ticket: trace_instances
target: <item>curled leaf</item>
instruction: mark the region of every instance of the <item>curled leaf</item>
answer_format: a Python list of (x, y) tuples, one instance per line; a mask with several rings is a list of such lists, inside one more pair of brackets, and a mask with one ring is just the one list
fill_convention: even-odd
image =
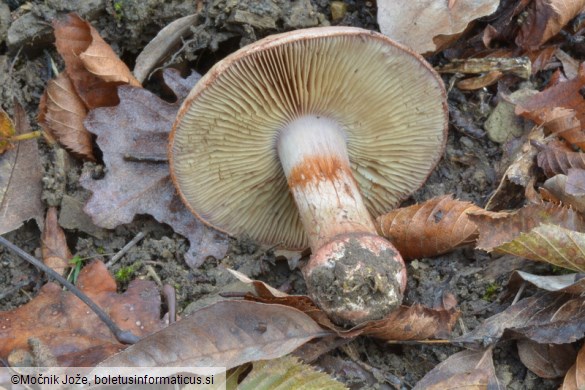
[(559, 390), (568, 390), (581, 389), (585, 388), (585, 346), (582, 346), (577, 356), (576, 360), (574, 364), (569, 370), (565, 376), (563, 383)]
[(470, 203), (453, 199), (450, 194), (432, 199), (420, 204), (394, 210), (377, 218), (376, 223), (378, 233), (391, 241), (405, 259), (411, 259), (436, 256), (447, 252), (464, 245), (474, 243), (477, 236), (477, 226), (467, 217), (467, 212), (481, 210), (481, 208)]
[(64, 276), (65, 269), (70, 267), (69, 262), (72, 256), (72, 255), (67, 245), (66, 238), (63, 230), (59, 225), (58, 220), (57, 209), (54, 207), (50, 207), (47, 211), (45, 219), (45, 226), (42, 235), (42, 239), (41, 250), (43, 262), (48, 266), (60, 274)]
[(567, 189), (568, 185), (568, 176), (561, 174), (559, 174), (546, 180), (541, 189), (541, 193), (548, 197), (552, 196), (555, 200), (555, 201), (563, 203), (572, 207), (576, 210), (582, 213), (585, 212), (585, 195), (571, 195)]
[(39, 124), (54, 138), (61, 144), (76, 155), (90, 160), (95, 161), (92, 144), (93, 142), (93, 135), (86, 130), (83, 122), (87, 114), (87, 108), (75, 90), (73, 85), (66, 73), (61, 73), (57, 78), (48, 81), (46, 90), (39, 108)]

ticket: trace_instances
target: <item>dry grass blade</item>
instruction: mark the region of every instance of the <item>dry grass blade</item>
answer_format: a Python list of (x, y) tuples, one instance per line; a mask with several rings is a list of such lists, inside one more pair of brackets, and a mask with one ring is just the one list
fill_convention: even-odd
[(64, 275), (66, 268), (70, 267), (69, 262), (72, 256), (67, 244), (65, 235), (58, 223), (57, 209), (54, 207), (50, 207), (47, 211), (45, 222), (45, 227), (42, 234), (42, 242), (41, 249), (43, 262), (61, 275)]
[(400, 209), (394, 210), (377, 218), (376, 223), (379, 234), (389, 239), (396, 247), (404, 259), (411, 259), (436, 256), (450, 251), (464, 245), (474, 243), (477, 237), (477, 227), (467, 216), (467, 211), (477, 211), (482, 209), (470, 203), (453, 199), (451, 195), (446, 195), (429, 200), (423, 203)]
[(45, 94), (39, 108), (39, 124), (54, 138), (67, 149), (77, 156), (93, 161), (95, 161), (92, 148), (93, 136), (86, 129), (83, 122), (87, 114), (87, 110), (83, 102), (75, 90), (73, 84), (67, 74), (61, 73), (58, 77), (48, 82)]

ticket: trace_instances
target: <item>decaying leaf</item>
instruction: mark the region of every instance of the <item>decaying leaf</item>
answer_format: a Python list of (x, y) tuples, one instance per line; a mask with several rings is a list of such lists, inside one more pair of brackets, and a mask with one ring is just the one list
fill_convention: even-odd
[(525, 338), (541, 344), (566, 344), (574, 342), (584, 337), (585, 333), (585, 307), (584, 302), (585, 298), (572, 295), (554, 292), (538, 293), (531, 297), (525, 298), (501, 312), (487, 319), (480, 325), (472, 331), (453, 340), (453, 342), (469, 346), (486, 345), (492, 345), (503, 339), (521, 339)]
[[(80, 357), (85, 365), (94, 365), (126, 346), (118, 343), (106, 325), (80, 300), (69, 292), (64, 292), (58, 284), (46, 283), (36, 297), (27, 304), (8, 312), (0, 312), (0, 357), (5, 359), (12, 350), (19, 348), (28, 349), (28, 341), (32, 338), (37, 339), (45, 345), (60, 365), (80, 364)], [(99, 306), (105, 310), (119, 327), (141, 337), (161, 329), (164, 325), (160, 318), (160, 296), (154, 283), (149, 281), (137, 280), (131, 282), (126, 292), (119, 295), (116, 291), (116, 284), (103, 263), (96, 261), (81, 269), (77, 285), (84, 292)]]
[(534, 0), (529, 5), (526, 11), (527, 16), (522, 25), (516, 40), (517, 45), (527, 50), (535, 50), (555, 35), (572, 19), (585, 7), (585, 0)]
[(227, 236), (205, 226), (189, 212), (180, 200), (170, 179), (168, 165), (166, 161), (167, 138), (179, 106), (189, 90), (185, 84), (193, 85), (198, 80), (198, 75), (185, 80), (172, 71), (165, 71), (165, 80), (178, 97), (177, 102), (172, 104), (164, 101), (145, 89), (126, 86), (119, 87), (120, 102), (119, 106), (95, 109), (90, 112), (85, 124), (89, 131), (97, 135), (97, 143), (103, 153), (103, 160), (107, 169), (105, 177), (100, 180), (95, 180), (88, 174), (84, 175), (80, 181), (83, 187), (94, 193), (85, 207), (85, 211), (97, 226), (111, 229), (121, 224), (130, 223), (137, 214), (150, 214), (160, 222), (169, 224), (175, 232), (184, 235), (190, 242), (189, 252), (185, 255), (188, 265), (195, 267), (199, 265), (210, 255), (222, 259), (227, 250)]
[(115, 106), (118, 102), (118, 97), (116, 93), (117, 86), (128, 83), (137, 86), (141, 86), (123, 62), (118, 58), (110, 47), (103, 40), (95, 29), (87, 22), (74, 13), (69, 13), (61, 20), (55, 21), (53, 25), (57, 50), (64, 59), (67, 73), (71, 80), (79, 96), (88, 108)]
[(479, 0), (457, 1), (449, 6), (449, 2), (441, 0), (412, 1), (408, 0), (378, 0), (378, 23), (382, 33), (420, 53), (433, 52), (443, 47), (447, 43), (453, 40), (453, 36), (463, 31), (472, 20), (494, 13), (499, 5), (499, 0)]
[(530, 283), (543, 290), (554, 292), (559, 292), (577, 295), (582, 295), (585, 291), (585, 274), (573, 274), (551, 275), (545, 276), (539, 275), (535, 275), (521, 271), (515, 271), (512, 275), (508, 284), (510, 290), (514, 291), (518, 289), (521, 283), (525, 281)]
[(411, 259), (436, 256), (447, 252), (464, 245), (474, 243), (477, 237), (477, 226), (467, 218), (467, 211), (480, 210), (482, 209), (470, 203), (453, 199), (450, 194), (432, 199), (420, 204), (394, 210), (377, 218), (376, 222), (378, 233), (391, 241), (405, 259)]
[(238, 390), (292, 390), (296, 389), (315, 390), (325, 389), (336, 390), (342, 390), (348, 388), (325, 373), (317, 370), (310, 365), (301, 363), (298, 359), (290, 356), (286, 356), (281, 358), (267, 361), (254, 362), (253, 369), (238, 387)]
[(39, 123), (50, 135), (61, 143), (66, 148), (78, 156), (84, 158), (95, 161), (92, 145), (93, 139), (92, 135), (84, 127), (83, 123), (88, 111), (85, 105), (75, 90), (72, 83), (67, 74), (63, 72), (54, 79), (48, 81), (46, 90), (39, 106)]
[[(41, 200), (43, 170), (41, 164), (36, 140), (22, 142), (18, 142), (13, 149), (8, 151), (0, 156), (0, 235), (16, 229), (22, 225), (25, 220), (34, 219), (41, 228), (44, 217), (44, 210)], [(14, 104), (14, 126), (16, 134), (22, 134), (29, 131), (29, 125), (24, 109), (18, 104)]]
[(275, 289), (260, 281), (255, 281), (236, 271), (230, 270), (232, 274), (241, 281), (252, 284), (257, 294), (247, 294), (246, 299), (260, 302), (290, 306), (302, 311), (308, 315), (323, 327), (335, 332), (338, 336), (346, 338), (356, 337), (360, 335), (369, 336), (384, 340), (400, 341), (409, 340), (419, 340), (435, 338), (448, 338), (460, 313), (455, 307), (455, 303), (446, 307), (432, 309), (416, 304), (410, 307), (402, 306), (384, 319), (367, 322), (349, 330), (344, 329), (333, 324), (324, 312), (315, 305), (309, 297), (302, 295), (288, 295)]
[(157, 366), (224, 367), (229, 369), (251, 361), (274, 359), (285, 355), (312, 339), (329, 334), (307, 315), (296, 309), (281, 305), (271, 305), (246, 301), (220, 301), (197, 311), (157, 333), (147, 337), (118, 354), (104, 361), (99, 365), (111, 367)]
[(57, 209), (54, 207), (50, 207), (47, 211), (44, 228), (42, 235), (42, 242), (41, 247), (42, 259), (45, 264), (60, 274), (64, 275), (66, 268), (70, 267), (69, 262), (72, 256), (67, 244), (64, 232), (59, 225), (58, 220)]
[(539, 167), (542, 168), (547, 177), (551, 177), (557, 174), (567, 174), (570, 168), (585, 169), (585, 153), (573, 151), (567, 148), (556, 145), (545, 144), (547, 145), (535, 145), (539, 150), (537, 156), (537, 162)]
[(530, 340), (519, 340), (517, 343), (518, 353), (521, 361), (526, 367), (541, 378), (557, 378), (565, 375), (574, 362), (577, 354), (574, 347), (570, 344), (542, 344), (536, 343)]
[(547, 191), (546, 195), (550, 196), (551, 195), (558, 201), (570, 206), (581, 213), (585, 213), (585, 195), (576, 195), (570, 194), (571, 190), (577, 192), (579, 187), (569, 186), (569, 178), (567, 175), (559, 174), (546, 180), (542, 188)]
[(472, 389), (504, 389), (504, 385), (500, 384), (495, 372), (492, 355), (492, 349), (488, 348), (484, 350), (472, 351), (463, 351), (456, 353), (438, 365), (421, 379), (414, 388), (414, 390)]
[(15, 146), (9, 141), (9, 138), (15, 135), (15, 130), (14, 125), (12, 121), (6, 112), (0, 107), (0, 156), (6, 151), (11, 149)]
[(558, 390), (580, 390), (585, 388), (585, 346), (582, 346), (577, 356), (575, 364), (570, 368), (565, 377), (562, 385)]
[(585, 121), (585, 100), (579, 91), (585, 84), (585, 63), (579, 67), (579, 72), (577, 77), (571, 80), (559, 83), (527, 99), (516, 107), (516, 114), (531, 120), (540, 125), (544, 126), (549, 133), (553, 133), (565, 139), (569, 142), (580, 147), (585, 147), (585, 133), (581, 130), (581, 126)]

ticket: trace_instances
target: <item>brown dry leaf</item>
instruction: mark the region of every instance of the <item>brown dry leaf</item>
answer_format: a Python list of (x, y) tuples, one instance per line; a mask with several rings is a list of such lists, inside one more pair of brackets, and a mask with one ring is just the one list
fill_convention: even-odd
[(95, 29), (87, 22), (74, 13), (69, 13), (61, 20), (55, 21), (53, 24), (57, 50), (64, 60), (66, 65), (66, 71), (80, 97), (88, 108), (115, 106), (118, 102), (118, 97), (116, 91), (117, 86), (128, 83), (136, 86), (140, 85), (123, 62), (119, 60), (113, 51), (101, 38)]
[(577, 356), (575, 364), (570, 368), (566, 375), (562, 385), (558, 390), (581, 390), (585, 388), (585, 345), (581, 347), (581, 348)]
[(521, 27), (520, 31), (516, 39), (516, 44), (521, 47), (527, 50), (535, 50), (555, 35), (572, 19), (585, 7), (585, 0), (534, 0), (527, 8), (527, 16)]
[(536, 343), (530, 340), (519, 340), (517, 343), (519, 357), (523, 364), (531, 371), (541, 378), (557, 378), (565, 375), (575, 360), (576, 354), (575, 348), (570, 344), (542, 344)]
[(469, 218), (478, 226), (479, 232), (479, 238), (477, 244), (478, 249), (482, 249), (491, 252), (501, 245), (513, 240), (522, 233), (526, 233), (542, 224), (554, 224), (575, 231), (581, 231), (585, 229), (585, 222), (579, 214), (571, 209), (549, 203), (542, 205), (529, 205), (513, 212), (499, 212), (479, 211), (469, 212)]
[(60, 274), (64, 276), (66, 268), (70, 268), (69, 261), (72, 257), (72, 255), (67, 245), (66, 238), (63, 229), (59, 226), (57, 210), (55, 207), (49, 207), (46, 214), (44, 229), (42, 235), (42, 242), (41, 247), (42, 259), (45, 264)]
[(566, 344), (574, 342), (585, 336), (585, 297), (577, 296), (555, 292), (544, 292), (522, 300), (503, 311), (487, 319), (472, 331), (451, 341), (455, 343), (460, 343), (467, 346), (492, 345), (503, 339), (529, 339), (541, 344)]
[[(28, 339), (35, 338), (45, 345), (59, 364), (82, 365), (74, 359), (82, 357), (84, 365), (95, 365), (113, 353), (125, 348), (123, 344), (119, 344), (107, 326), (80, 300), (69, 292), (64, 292), (58, 284), (46, 283), (36, 297), (27, 304), (8, 312), (0, 312), (0, 357), (5, 359), (11, 351), (17, 348), (28, 349)], [(149, 281), (137, 280), (131, 282), (126, 292), (119, 295), (116, 291), (116, 283), (102, 262), (96, 261), (83, 268), (79, 275), (77, 285), (84, 292), (99, 306), (106, 311), (117, 325), (124, 330), (128, 330), (138, 336), (145, 336), (163, 328), (164, 324), (160, 319), (160, 296), (154, 283)]]
[(161, 331), (142, 340), (120, 353), (102, 362), (101, 366), (122, 366), (126, 367), (143, 366), (179, 366), (202, 367), (217, 366), (229, 369), (251, 361), (274, 359), (286, 355), (312, 339), (330, 335), (308, 316), (300, 311), (291, 307), (280, 305), (269, 305), (257, 302), (241, 301), (220, 301), (197, 311)]
[(56, 78), (48, 81), (47, 86), (39, 107), (39, 115), (38, 120), (43, 129), (47, 132), (67, 149), (78, 156), (95, 162), (92, 145), (93, 141), (93, 135), (86, 130), (83, 122), (87, 114), (87, 108), (75, 90), (71, 81), (64, 71)]
[(509, 281), (508, 288), (511, 291), (517, 291), (523, 282), (528, 282), (541, 289), (553, 292), (559, 292), (576, 295), (582, 295), (585, 291), (585, 274), (568, 274), (543, 276), (539, 275), (535, 275), (521, 271), (515, 271), (512, 275)]
[(504, 389), (504, 385), (500, 384), (495, 372), (492, 355), (492, 349), (488, 348), (476, 351), (463, 351), (456, 353), (435, 367), (420, 380), (416, 385), (413, 390), (439, 390), (462, 389)]
[(458, 247), (474, 243), (477, 237), (477, 226), (467, 218), (467, 211), (480, 210), (482, 209), (468, 202), (456, 200), (450, 195), (437, 197), (420, 204), (394, 210), (377, 218), (376, 223), (379, 234), (390, 240), (406, 260), (418, 258), (436, 256), (450, 251)]
[(117, 107), (102, 108), (91, 110), (85, 123), (88, 130), (97, 135), (97, 143), (103, 153), (103, 160), (108, 171), (103, 179), (95, 180), (89, 174), (83, 175), (80, 182), (83, 187), (94, 192), (84, 209), (97, 226), (111, 229), (122, 224), (131, 222), (137, 214), (149, 214), (160, 222), (169, 224), (175, 232), (184, 235), (191, 243), (186, 259), (187, 263), (193, 267), (199, 266), (209, 255), (221, 259), (227, 251), (228, 241), (227, 236), (208, 227), (193, 216), (181, 202), (171, 181), (166, 157), (167, 139), (180, 104), (198, 78), (198, 75), (183, 80), (175, 71), (164, 71), (165, 81), (178, 97), (177, 103), (167, 103), (145, 89), (128, 86), (119, 87), (120, 103)]
[(448, 338), (459, 315), (459, 311), (455, 308), (455, 304), (442, 308), (433, 309), (417, 304), (410, 307), (402, 306), (385, 318), (381, 320), (367, 322), (349, 330), (344, 329), (333, 324), (322, 310), (317, 307), (309, 297), (302, 295), (288, 295), (271, 287), (263, 282), (252, 280), (237, 271), (229, 270), (232, 274), (242, 282), (253, 284), (256, 294), (247, 294), (245, 299), (272, 304), (278, 304), (293, 307), (305, 313), (322, 326), (334, 332), (340, 337), (351, 338), (361, 335), (369, 336), (388, 341), (422, 340), (436, 338)]
[(500, 0), (477, 0), (457, 1), (449, 6), (449, 2), (442, 0), (425, 0), (421, 1), (401, 0), (378, 0), (378, 23), (382, 33), (420, 53), (434, 52), (453, 40), (453, 36), (462, 32), (470, 22), (483, 16), (489, 15), (496, 11)]
[(547, 177), (551, 177), (557, 174), (567, 174), (569, 169), (572, 168), (585, 169), (585, 153), (579, 152), (575, 152), (565, 147), (563, 147), (557, 144), (548, 144), (544, 145), (535, 145), (539, 150), (537, 157), (537, 163), (540, 168), (542, 168)]
[(585, 196), (585, 169), (569, 169), (567, 177), (567, 180), (565, 188), (566, 193), (572, 196)]
[[(44, 210), (41, 200), (43, 170), (41, 164), (36, 139), (17, 143), (13, 149), (8, 151), (0, 156), (0, 235), (16, 229), (22, 225), (24, 221), (34, 218), (40, 228), (44, 217)], [(14, 104), (14, 126), (17, 134), (27, 133), (30, 129), (26, 115), (19, 103)]]
[(574, 196), (568, 193), (566, 188), (568, 179), (566, 175), (560, 174), (546, 180), (541, 189), (542, 196), (549, 198), (552, 196), (557, 203), (562, 203), (569, 206), (582, 213), (585, 212), (585, 196)]
[(14, 146), (9, 140), (9, 138), (15, 135), (15, 130), (14, 125), (12, 121), (6, 112), (0, 107), (0, 155), (9, 150), (14, 148)]

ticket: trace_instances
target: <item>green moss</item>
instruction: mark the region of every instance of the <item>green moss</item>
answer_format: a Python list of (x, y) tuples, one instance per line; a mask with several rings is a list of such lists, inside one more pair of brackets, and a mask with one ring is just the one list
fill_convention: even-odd
[(489, 301), (493, 301), (500, 287), (497, 283), (493, 282), (487, 286), (484, 294), (482, 297), (483, 300)]
[(141, 264), (139, 263), (141, 262), (136, 262), (131, 265), (122, 267), (117, 271), (116, 272), (114, 276), (117, 282), (124, 283), (126, 283), (132, 280), (135, 273), (139, 268)]

